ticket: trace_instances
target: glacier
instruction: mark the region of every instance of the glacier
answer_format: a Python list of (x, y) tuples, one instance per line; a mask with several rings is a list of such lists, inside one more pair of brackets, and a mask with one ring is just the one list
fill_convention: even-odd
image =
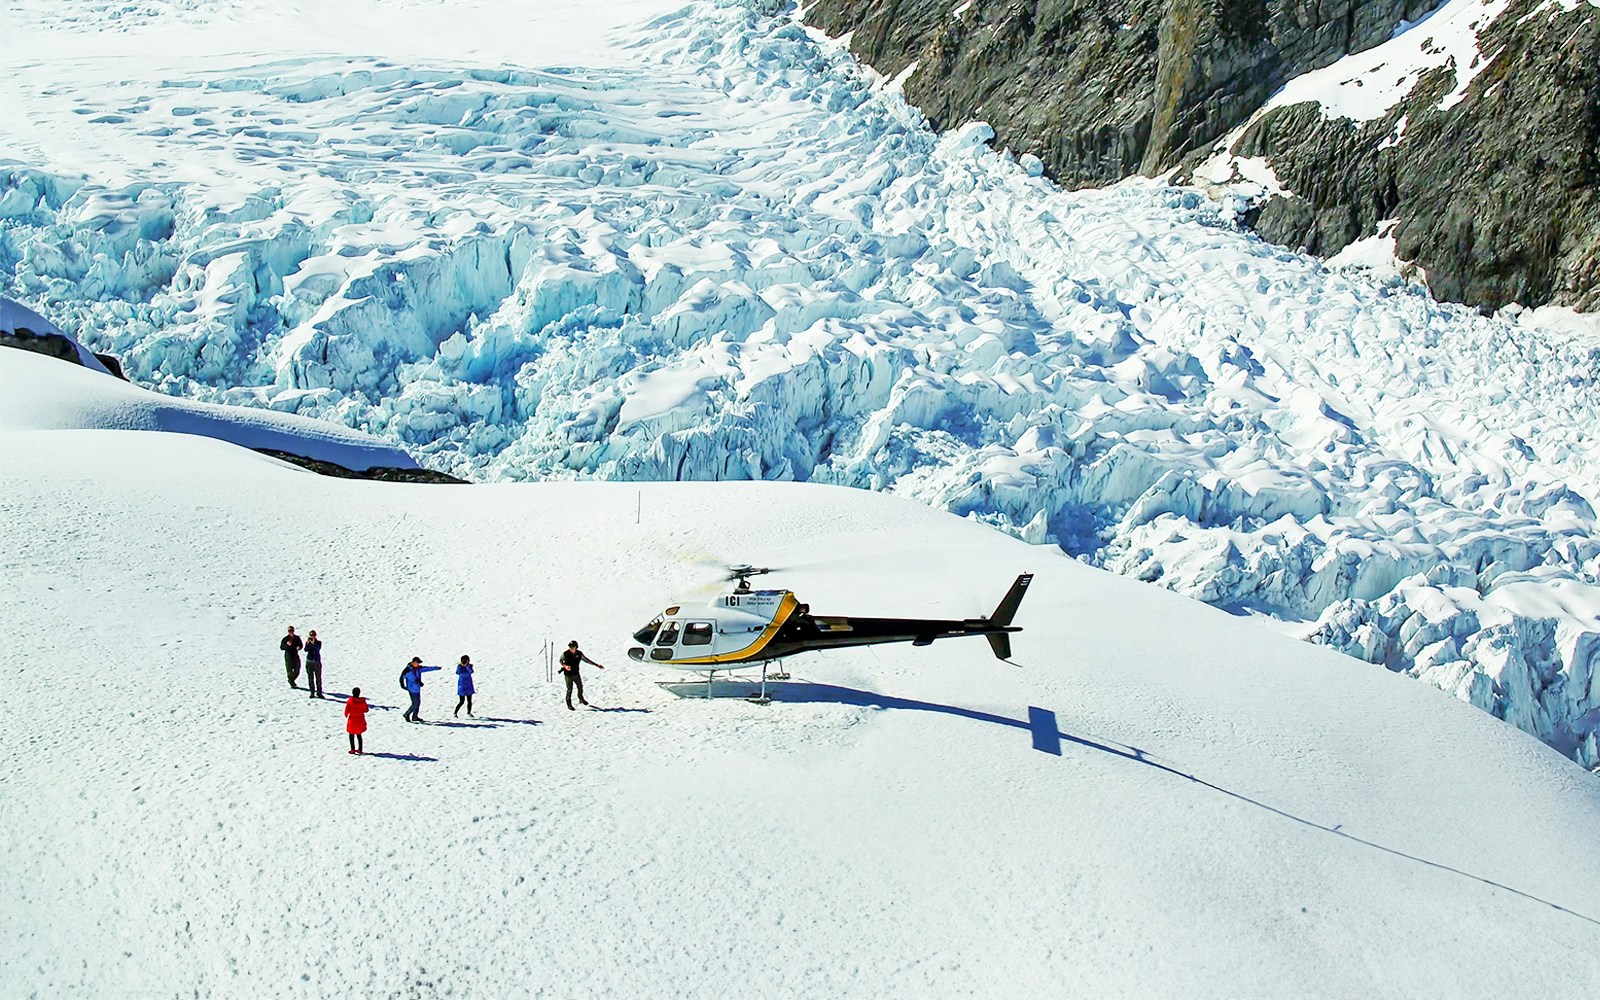
[[(693, 2), (628, 33), (610, 62), (526, 65), (508, 51), (334, 52), (271, 51), (152, 62), (142, 78), (118, 60), (50, 57), (46, 36), (83, 3), (24, 7), (9, 31), (31, 55), (0, 87), (17, 119), (0, 125), (11, 159), (0, 163), (0, 292), (25, 301), (96, 351), (118, 354), (131, 378), (166, 394), (321, 418), (401, 444), (428, 466), (472, 479), (785, 480), (839, 484), (907, 496), (1239, 613), (1272, 615), (1301, 636), (1432, 684), (1534, 734), (1590, 769), (1600, 769), (1600, 436), (1600, 341), (1507, 312), (1493, 317), (1439, 302), (1400, 278), (1349, 274), (1250, 236), (1200, 191), (1141, 181), (1068, 194), (1002, 149), (981, 121), (939, 135), (883, 81), (772, 2)], [(148, 24), (179, 15), (150, 2), (100, 44), (137, 46)], [(180, 9), (186, 24), (223, 18), (202, 3)], [(49, 69), (52, 85), (33, 94), (20, 81)]]

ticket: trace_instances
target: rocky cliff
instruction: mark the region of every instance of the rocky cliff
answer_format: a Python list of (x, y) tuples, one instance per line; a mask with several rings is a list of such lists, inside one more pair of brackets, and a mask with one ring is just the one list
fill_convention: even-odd
[(1238, 217), (1272, 240), (1331, 256), (1363, 241), (1419, 269), (1438, 296), (1490, 308), (1513, 302), (1600, 308), (1600, 3), (1595, 0), (1043, 0), (820, 0), (804, 12), (808, 22), (834, 35), (849, 35), (851, 50), (886, 76), (901, 80), (906, 97), (942, 129), (980, 118), (995, 127), (997, 144), (1040, 157), (1048, 173), (1066, 186), (1102, 185), (1137, 173), (1196, 182), (1236, 205)]

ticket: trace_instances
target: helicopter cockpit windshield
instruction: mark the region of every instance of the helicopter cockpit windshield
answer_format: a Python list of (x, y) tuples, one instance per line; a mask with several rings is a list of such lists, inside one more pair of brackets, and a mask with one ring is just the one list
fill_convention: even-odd
[(635, 640), (647, 646), (653, 643), (665, 619), (678, 613), (679, 607), (674, 605), (655, 617), (644, 627), (632, 634)]
[(651, 645), (665, 617), (658, 614), (649, 624), (632, 634), (635, 641), (645, 645)]

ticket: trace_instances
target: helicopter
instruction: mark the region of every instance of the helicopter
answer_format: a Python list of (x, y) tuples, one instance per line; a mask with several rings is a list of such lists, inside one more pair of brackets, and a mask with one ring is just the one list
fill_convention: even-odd
[[(705, 604), (673, 604), (632, 635), (638, 645), (627, 649), (630, 659), (707, 673), (707, 698), (716, 672), (762, 664), (762, 694), (753, 700), (766, 703), (767, 665), (781, 658), (808, 651), (899, 642), (925, 647), (940, 638), (983, 635), (997, 658), (1007, 660), (1011, 654), (1009, 634), (1022, 630), (1010, 624), (1034, 574), (1019, 574), (991, 616), (958, 620), (856, 617), (816, 615), (788, 589), (752, 589), (750, 579), (773, 572), (772, 568), (743, 565), (730, 567), (723, 581), (736, 583), (732, 590)], [(786, 679), (788, 674), (775, 674), (774, 679)]]

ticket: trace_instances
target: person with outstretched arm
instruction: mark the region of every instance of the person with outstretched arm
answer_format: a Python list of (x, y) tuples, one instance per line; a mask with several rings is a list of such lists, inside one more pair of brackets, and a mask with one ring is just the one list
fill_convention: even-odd
[(363, 735), (367, 728), (366, 713), (369, 709), (368, 703), (361, 696), (361, 687), (353, 687), (351, 695), (347, 700), (344, 711), (347, 721), (347, 732), (350, 746), (349, 753), (359, 755), (364, 753)]
[(473, 717), (472, 699), (475, 692), (473, 677), (474, 667), (468, 655), (462, 655), (456, 669), (456, 673), (458, 680), (458, 702), (454, 714), (457, 718), (464, 703), (466, 707), (469, 717)]
[(588, 663), (600, 669), (605, 669), (602, 665), (588, 657), (581, 651), (577, 640), (572, 640), (560, 657), (560, 668), (566, 684), (566, 704), (569, 710), (575, 710), (572, 701), (574, 689), (576, 690), (579, 702), (585, 706), (589, 705), (584, 696), (580, 667), (581, 663)]
[(305, 660), (305, 670), (310, 698), (323, 698), (321, 647), (322, 643), (314, 629), (309, 632), (304, 644)]
[(304, 644), (291, 624), (287, 629), (287, 633), (280, 642), (280, 648), (283, 652), (287, 677), (291, 688), (297, 688), (297, 681), (301, 671), (300, 651)]
[(440, 670), (438, 666), (423, 666), (420, 657), (413, 657), (403, 670), (399, 678), (400, 684), (410, 695), (410, 706), (402, 716), (405, 721), (420, 723), (424, 721), (420, 719), (420, 699), (423, 686), (421, 675), (426, 672)]

